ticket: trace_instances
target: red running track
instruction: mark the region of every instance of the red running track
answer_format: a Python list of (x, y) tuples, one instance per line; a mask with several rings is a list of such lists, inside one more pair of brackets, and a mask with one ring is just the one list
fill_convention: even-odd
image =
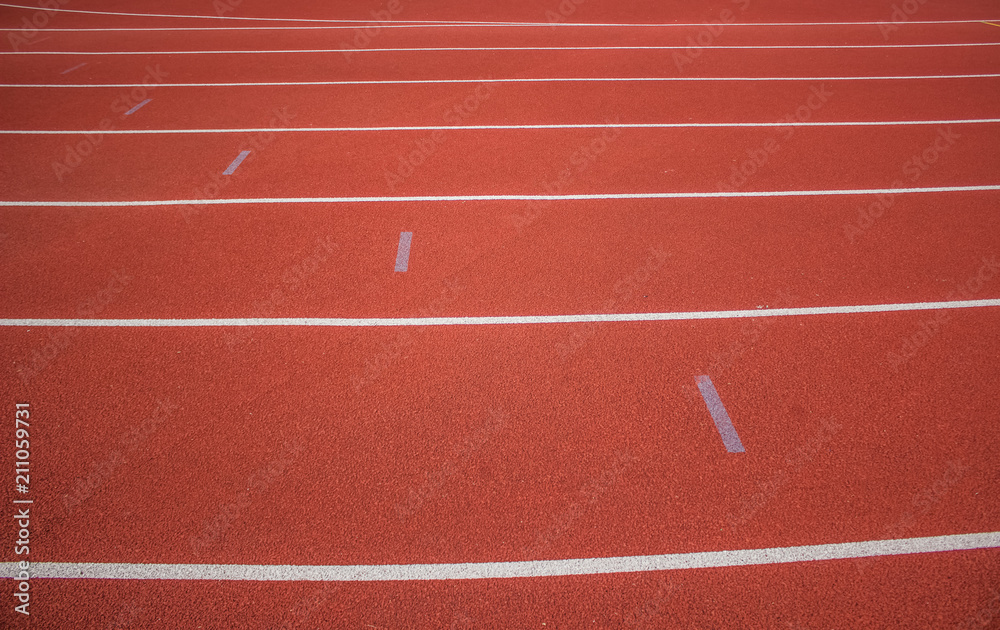
[[(878, 198), (629, 201), (616, 205), (599, 202), (420, 204), (349, 204), (297, 206), (214, 206), (186, 215), (178, 208), (76, 209), (8, 209), (6, 254), (0, 261), (0, 287), (9, 298), (4, 317), (78, 317), (97, 303), (106, 318), (331, 317), (529, 315), (617, 312), (660, 312), (921, 302), (1000, 298), (1000, 280), (985, 267), (983, 284), (975, 285), (986, 260), (996, 266), (998, 219), (990, 197), (979, 193), (896, 195), (878, 219), (863, 220), (864, 213), (878, 210)], [(414, 232), (407, 275), (392, 272), (400, 231)], [(261, 241), (262, 227), (283, 237)], [(109, 286), (117, 290), (110, 301), (100, 297)], [(123, 287), (115, 275), (128, 277)]]
[[(31, 562), (316, 566), (565, 560), (877, 541), (1000, 531), (995, 450), (997, 307), (694, 321), (438, 326), (136, 328), (22, 325), (13, 318), (83, 318), (396, 317), (644, 313), (998, 299), (996, 190), (742, 199), (301, 203), (107, 208), (0, 206), (1, 399), (32, 404)], [(1, 135), (2, 201), (33, 202), (339, 196), (799, 190), (997, 185), (996, 78), (829, 81), (557, 83), (499, 84), (459, 121), (474, 125), (775, 122), (807, 106), (809, 123), (981, 119), (978, 123), (836, 127), (624, 129), (593, 149), (602, 129), (448, 130), (412, 174), (392, 173), (431, 131)], [(382, 582), (54, 579), (32, 578), (32, 625), (39, 627), (791, 627), (988, 627), (1000, 612), (996, 546), (986, 549), (780, 564), (563, 577)], [(56, 84), (135, 83), (158, 63), (174, 82), (617, 76), (712, 77), (994, 74), (999, 46), (926, 48), (762, 50), (705, 49), (681, 68), (669, 51), (430, 51), (244, 55), (0, 55), (2, 83)], [(140, 97), (120, 87), (3, 87), (4, 130), (116, 130), (441, 125), (482, 85), (452, 84), (150, 88)], [(385, 27), (367, 47), (683, 45), (707, 27)], [(354, 29), (41, 32), (29, 50), (203, 50), (337, 47)], [(999, 27), (980, 23), (786, 27), (726, 26), (712, 45), (863, 45), (997, 42)], [(706, 23), (729, 9), (743, 22), (890, 20), (894, 3), (842, 3), (815, 8), (764, 2), (632, 5), (627, 12), (598, 2), (576, 4), (575, 21)], [(248, 22), (68, 14), (51, 17), (52, 28), (251, 26)], [(693, 379), (710, 374), (747, 451), (727, 454)], [(923, 4), (912, 20), (989, 20), (990, 3)], [(474, 19), (543, 21), (558, 4), (524, 2), (479, 12)], [(402, 19), (470, 19), (466, 5), (439, 2), (404, 8)], [(414, 233), (407, 272), (392, 271), (401, 231)], [(278, 16), (279, 8), (244, 0), (234, 16)], [(73, 8), (136, 11), (129, 2), (93, 2)], [(329, 18), (329, 8), (280, 9), (288, 16)], [(2, 9), (0, 25), (15, 25), (32, 11)], [(246, 148), (253, 153), (230, 177), (220, 174)], [(5, 604), (4, 625), (25, 628), (24, 619)], [(169, 12), (203, 14), (205, 6), (182, 1)], [(358, 5), (338, 16), (366, 17), (380, 5)], [(16, 540), (18, 524), (5, 518), (4, 540)], [(94, 144), (78, 166), (66, 154)], [(819, 107), (808, 107), (817, 90), (831, 93)], [(118, 109), (153, 99), (126, 118)], [(5, 543), (2, 561), (19, 560)]]
[[(250, 129), (330, 127), (495, 125), (645, 123), (771, 123), (782, 121), (808, 103), (813, 87), (834, 93), (807, 121), (872, 122), (887, 121), (989, 119), (997, 117), (994, 105), (1000, 79), (950, 79), (937, 81), (777, 82), (744, 83), (700, 82), (678, 84), (636, 83), (614, 87), (585, 83), (545, 84), (501, 84), (488, 92), (478, 84), (432, 85), (278, 86), (239, 88), (159, 88), (132, 96), (132, 88), (90, 88), (73, 92), (71, 108), (58, 88), (0, 88), (12, 111), (5, 114), (9, 130), (79, 130)], [(130, 117), (123, 113), (146, 98), (154, 99)], [(75, 145), (85, 138), (62, 137), (65, 144)], [(51, 160), (65, 159), (65, 146)], [(193, 100), (203, 104), (195, 111), (188, 106)]]
[[(1000, 127), (996, 123), (883, 127), (692, 129), (461, 130), (287, 134), (274, 133), (100, 136), (7, 136), (2, 142), (9, 152), (0, 164), (8, 185), (21, 194), (8, 194), (3, 201), (122, 201), (471, 195), (533, 195), (629, 193), (706, 193), (742, 191), (826, 190), (995, 185), (994, 168), (1000, 157)], [(244, 149), (254, 156), (229, 177), (222, 173)], [(493, 173), (489, 181), (482, 180), (483, 172)]]
[[(341, 53), (255, 54), (82, 56), (53, 55), (4, 58), (4, 84), (54, 84), (175, 83), (252, 83), (318, 81), (431, 81), (453, 79), (543, 79), (573, 77), (601, 78), (606, 77), (810, 77), (996, 74), (1000, 45), (962, 48), (808, 49), (747, 50), (743, 49), (705, 49), (695, 58), (682, 50), (422, 51), (387, 53), (366, 52), (364, 58), (347, 58)], [(63, 76), (62, 71), (86, 60), (87, 67)], [(146, 79), (150, 65), (159, 70)], [(215, 43), (208, 50), (220, 50)]]

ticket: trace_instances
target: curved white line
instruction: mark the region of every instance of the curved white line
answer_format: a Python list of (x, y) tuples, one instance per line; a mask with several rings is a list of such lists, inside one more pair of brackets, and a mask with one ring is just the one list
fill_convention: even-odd
[(241, 128), (189, 129), (39, 130), (0, 130), (0, 135), (85, 135), (89, 134), (110, 135), (187, 134), (294, 132), (382, 132), (456, 130), (462, 131), (475, 130), (548, 130), (575, 129), (649, 129), (710, 128), (772, 128), (795, 127), (844, 127), (921, 126), (1000, 123), (1000, 118), (984, 119), (922, 120), (898, 121), (838, 121), (818, 122), (812, 121), (772, 122), (696, 123), (603, 123), (581, 124), (469, 125), (389, 126), (359, 127)]
[[(83, 579), (258, 581), (315, 581), (350, 582), (493, 579), (528, 578), (683, 570), (792, 563), (999, 548), (1000, 532), (975, 533), (913, 538), (769, 548), (619, 557), (473, 563), (377, 565), (278, 565), (198, 564), (144, 564), (31, 562), (31, 577), (37, 579)], [(17, 562), (0, 563), (0, 579), (15, 579), (18, 573)]]
[[(125, 51), (14, 51), (0, 52), (0, 55), (24, 56), (28, 55), (101, 56), (134, 55), (219, 55), (242, 54), (316, 54), (339, 53), (422, 52), (486, 52), (509, 51), (565, 51), (576, 50), (597, 51), (686, 50), (691, 46), (550, 46), (528, 47), (430, 47), (408, 48), (350, 48), (316, 49), (228, 50)], [(849, 49), (894, 49), (980, 47), (1000, 46), (1000, 42), (972, 42), (967, 43), (911, 44), (839, 45), (777, 45), (773, 46), (751, 45), (707, 46), (698, 49), (717, 50), (775, 50), (782, 49), (791, 50), (828, 49), (834, 50)]]
[[(448, 79), (408, 80), (352, 80), (330, 81), (245, 82), (195, 83), (156, 83), (155, 87), (234, 87), (301, 86), (373, 85), (477, 84), (500, 83), (549, 83), (582, 82), (734, 82), (742, 81), (753, 82), (782, 81), (867, 81), (998, 78), (1000, 74), (967, 74), (963, 75), (934, 75), (802, 77), (792, 76), (768, 77), (577, 77), (555, 78)], [(150, 87), (147, 83), (117, 84), (0, 84), (0, 88), (99, 88)]]
[(0, 201), (0, 207), (142, 207), (165, 206), (226, 205), (240, 204), (351, 203), (502, 201), (561, 201), (584, 200), (736, 198), (771, 197), (805, 197), (816, 196), (897, 194), (1000, 191), (1000, 185), (980, 185), (976, 186), (953, 186), (910, 188), (846, 189), (808, 190), (687, 192), (570, 194), (560, 195), (519, 194), (495, 195), (449, 195), (395, 196), (247, 198), (104, 201), (26, 201), (6, 200)]
[(642, 322), (677, 321), (852, 314), (996, 307), (1000, 306), (1000, 299), (969, 300), (820, 307), (811, 307), (718, 311), (566, 315), (455, 317), (371, 318), (202, 318), (180, 319), (78, 319), (20, 318), (0, 319), (0, 327), (76, 327), (141, 328), (249, 327), (395, 327), (493, 325), (532, 325), (607, 322)]
[[(702, 23), (575, 23), (571, 22), (463, 21), (433, 20), (422, 21), (416, 20), (393, 20), (390, 24), (372, 20), (280, 18), (170, 14), (152, 14), (53, 8), (0, 3), (1, 7), (38, 11), (117, 16), (248, 21), (365, 24), (383, 27), (422, 27), (477, 26), (494, 27), (499, 26), (522, 27), (670, 27), (693, 27), (718, 26), (718, 24)], [(897, 22), (889, 21), (835, 22), (806, 22), (732, 23), (725, 26), (834, 26), (879, 25), (892, 24), (898, 26), (925, 24), (964, 24), (988, 22), (997, 20), (982, 19), (978, 20), (936, 20)]]
[[(389, 26), (393, 23), (419, 25), (437, 26), (454, 25), (458, 26), (469, 25), (507, 25), (512, 23), (504, 22), (471, 21), (437, 20), (393, 20), (388, 24), (375, 20), (335, 19), (277, 18), (239, 16), (168, 14), (137, 13), (70, 9), (18, 5), (5, 3), (0, 3), (0, 7), (4, 7), (28, 10), (39, 12), (51, 12), (150, 18), (199, 19), (247, 21), (324, 23), (340, 24)], [(0, 29), (1, 30), (17, 30), (15, 29)]]
[[(269, 30), (338, 30), (359, 28), (360, 24), (352, 26), (246, 26), (232, 27), (218, 26), (196, 27), (117, 27), (95, 28), (45, 28), (45, 32), (135, 32), (158, 31), (238, 31)], [(654, 27), (658, 28), (669, 27), (703, 27), (707, 24), (628, 24), (558, 23), (562, 26), (599, 27)], [(735, 23), (728, 26), (823, 26), (854, 25), (854, 23)], [(531, 27), (553, 26), (548, 23), (472, 23), (452, 25), (459, 27), (533, 26)], [(402, 24), (377, 24), (385, 28), (432, 28), (436, 25)], [(957, 21), (957, 23), (986, 23), (980, 20)], [(0, 28), (0, 31), (15, 31), (21, 29), (11, 28)], [(934, 24), (935, 22), (917, 22), (914, 24)], [(441, 27), (452, 26), (447, 24), (435, 24)], [(901, 27), (907, 23), (899, 23)]]

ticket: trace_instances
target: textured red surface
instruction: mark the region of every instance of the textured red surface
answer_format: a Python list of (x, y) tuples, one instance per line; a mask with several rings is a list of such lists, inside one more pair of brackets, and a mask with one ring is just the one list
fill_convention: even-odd
[[(996, 425), (1000, 403), (996, 307), (959, 310), (675, 322), (382, 328), (3, 328), (0, 332), (0, 404), (32, 403), (32, 562), (181, 563), (324, 565), (544, 560), (761, 548), (997, 531), (1000, 527)], [(298, 204), (139, 208), (0, 208), (0, 318), (410, 317), (696, 311), (1000, 298), (997, 192), (861, 197), (618, 201)], [(0, 136), (0, 197), (4, 200), (119, 200), (207, 198), (706, 191), (996, 185), (1000, 160), (997, 124), (775, 129), (523, 130), (259, 134)], [(32, 579), (32, 628), (746, 627), (751, 628), (992, 627), (1000, 616), (1000, 563), (995, 550), (654, 573), (526, 579), (343, 584)], [(813, 122), (997, 118), (998, 79), (944, 79), (923, 81), (609, 83), (466, 85), (173, 88), (0, 88), (4, 129), (129, 129), (643, 122), (774, 122), (805, 107)], [(959, 48), (860, 50), (706, 50), (679, 68), (672, 51), (386, 52), (268, 55), (0, 56), (0, 83), (138, 83), (153, 66), (169, 82), (612, 76), (857, 76), (997, 73), (1000, 46)], [(574, 6), (573, 21), (705, 23), (732, 9), (741, 22), (889, 20), (895, 3), (637, 2), (624, 6), (590, 0)], [(76, 51), (340, 48), (354, 30), (280, 31), (44, 32), (27, 49)], [(368, 47), (685, 45), (705, 28), (515, 28), (383, 29)], [(1000, 42), (1000, 27), (978, 24), (903, 25), (886, 38), (876, 26), (724, 27), (714, 46)], [(399, 19), (546, 21), (559, 2), (405, 4)], [(748, 452), (727, 454), (692, 377), (710, 375)], [(52, 28), (210, 26), (215, 21), (66, 14), (51, 17)], [(992, 2), (926, 2), (912, 20), (1000, 18)], [(244, 1), (229, 15), (330, 18), (331, 8)], [(67, 4), (66, 8), (203, 14), (212, 8), (192, 0), (158, 8), (106, 1)], [(392, 271), (401, 231), (414, 232), (407, 273)], [(0, 610), (3, 627), (27, 627), (8, 599)], [(384, 5), (359, 3), (335, 15), (363, 19)], [(16, 27), (29, 11), (1, 10), (0, 26)], [(399, 167), (431, 139), (433, 147), (410, 172)], [(253, 152), (231, 177), (220, 173), (246, 148)], [(18, 528), (7, 519), (0, 534), (12, 542)], [(154, 99), (128, 118), (120, 115), (145, 97)], [(914, 162), (938, 141), (933, 163)], [(4, 543), (0, 561), (19, 560)], [(815, 89), (830, 95), (810, 109)]]

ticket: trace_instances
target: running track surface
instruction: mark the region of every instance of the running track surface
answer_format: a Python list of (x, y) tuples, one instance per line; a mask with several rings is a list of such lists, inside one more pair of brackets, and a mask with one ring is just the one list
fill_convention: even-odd
[[(1000, 262), (1000, 13), (992, 2), (843, 2), (811, 7), (789, 2), (517, 2), (475, 10), (460, 2), (267, 5), (262, 1), (133, 3), (94, 0), (63, 4), (61, 13), (0, 5), (0, 100), (0, 339), (5, 436), (2, 626), (42, 628), (669, 628), (996, 627), (1000, 619), (1000, 465), (998, 461)], [(16, 491), (15, 404), (30, 404), (30, 485)], [(719, 412), (723, 407), (745, 452), (727, 452)], [(15, 554), (22, 526), (13, 516), (28, 506), (29, 553)], [(30, 617), (16, 611), (18, 588), (28, 588)]]

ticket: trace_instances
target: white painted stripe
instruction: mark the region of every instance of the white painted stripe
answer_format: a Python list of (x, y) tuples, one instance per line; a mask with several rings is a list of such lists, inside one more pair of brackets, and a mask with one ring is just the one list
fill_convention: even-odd
[[(566, 22), (466, 21), (429, 20), (425, 21), (413, 20), (393, 20), (389, 22), (379, 22), (371, 20), (282, 18), (235, 16), (133, 13), (51, 8), (44, 8), (48, 12), (59, 12), (85, 14), (190, 19), (203, 19), (227, 21), (249, 21), (351, 24), (337, 28), (354, 28), (360, 25), (376, 25), (382, 28), (405, 27), (476, 26), (494, 27), (503, 26), (513, 27), (536, 26), (569, 28), (576, 27), (695, 27), (708, 26), (719, 27), (717, 23), (581, 23)], [(819, 26), (842, 25), (873, 25), (890, 24), (901, 26), (924, 24), (960, 24), (977, 23), (997, 20), (935, 20), (902, 22), (882, 21), (852, 22), (792, 22), (770, 23), (732, 23), (725, 26)], [(0, 3), (0, 6), (36, 11), (40, 8), (36, 6)], [(12, 28), (3, 30), (20, 30)]]
[(848, 189), (764, 191), (667, 192), (663, 193), (612, 193), (549, 195), (527, 194), (492, 195), (381, 196), (291, 198), (226, 198), (171, 200), (96, 201), (0, 201), (0, 207), (138, 207), (194, 205), (329, 203), (443, 202), (488, 201), (562, 201), (585, 200), (729, 198), (783, 197), (838, 196), (856, 196), (860, 195), (1000, 191), (1000, 185), (981, 185), (913, 188)]
[(796, 127), (845, 127), (922, 126), (1000, 123), (1000, 118), (980, 119), (866, 121), (799, 122), (732, 122), (710, 123), (613, 123), (465, 125), (389, 126), (353, 127), (243, 128), (187, 129), (36, 130), (0, 130), (0, 135), (66, 135), (89, 134), (118, 135), (238, 133), (291, 132), (387, 132), (410, 131), (461, 130), (536, 130), (559, 129), (658, 129), (691, 128), (773, 128)]
[[(225, 26), (193, 27), (116, 27), (94, 28), (45, 28), (45, 32), (157, 32), (162, 31), (185, 32), (210, 31), (260, 31), (333, 30), (356, 29), (362, 25), (328, 26), (324, 25), (308, 26)], [(376, 25), (385, 28), (430, 28), (454, 26), (459, 27), (552, 27), (551, 23), (478, 23), (456, 24), (439, 23), (427, 24), (411, 24), (398, 22), (394, 24), (380, 24)], [(615, 24), (593, 23), (562, 23), (555, 25), (562, 28), (589, 27), (644, 28), (663, 28), (678, 27), (693, 28), (710, 26), (706, 24), (682, 23), (633, 23)], [(734, 23), (726, 26), (759, 27), (822, 27), (890, 24), (890, 22), (858, 23), (852, 22), (804, 23), (749, 23)], [(892, 23), (899, 26), (916, 25), (988, 23), (981, 20), (960, 20), (958, 21), (939, 21)], [(22, 30), (19, 28), (0, 28), (0, 32)], [(377, 24), (366, 23), (372, 27)]]
[[(901, 75), (879, 76), (833, 76), (821, 77), (799, 76), (755, 77), (569, 77), (481, 79), (371, 80), (256, 82), (182, 83), (157, 83), (156, 87), (246, 87), (291, 86), (380, 85), (473, 84), (506, 83), (627, 82), (757, 82), (780, 81), (875, 81), (997, 78), (1000, 74), (963, 74), (959, 75)], [(7, 84), (0, 84), (1, 88), (109, 88), (144, 87), (143, 83), (61, 84)]]
[[(549, 46), (527, 47), (424, 47), (402, 48), (357, 48), (242, 50), (188, 50), (154, 51), (1, 51), (0, 55), (24, 56), (29, 55), (115, 56), (148, 55), (221, 55), (244, 54), (295, 54), (358, 53), (413, 52), (469, 52), (528, 51), (560, 51), (583, 50), (601, 51), (688, 50), (690, 45), (672, 46)], [(835, 45), (732, 45), (699, 47), (699, 50), (762, 50), (785, 49), (792, 50), (825, 49), (837, 50), (846, 49), (909, 49), (979, 47), (1000, 46), (1000, 42), (968, 42), (962, 43), (913, 44)]]
[(132, 114), (151, 101), (152, 99), (147, 98), (130, 109), (123, 115), (127, 116)]
[(872, 313), (995, 307), (1000, 306), (999, 299), (991, 299), (816, 307), (714, 311), (518, 316), (375, 318), (211, 318), (189, 319), (87, 319), (23, 318), (0, 319), (0, 327), (107, 327), (111, 328), (212, 327), (253, 327), (276, 326), (321, 327), (378, 327), (488, 325), (529, 325), (600, 322), (638, 322), (702, 320)]
[[(55, 8), (46, 7), (42, 10), (49, 12), (56, 12), (95, 15), (114, 15), (112, 16), (171, 18), (178, 19), (199, 19), (241, 21), (292, 22), (349, 24), (353, 27), (368, 25), (390, 26), (391, 24), (371, 20), (335, 19), (270, 18), (264, 17), (177, 14), (136, 13)], [(508, 24), (503, 22), (467, 21), (404, 20), (392, 19), (392, 23), (398, 23), (422, 25), (493, 25)], [(29, 6), (4, 3), (0, 3), (0, 7), (4, 7), (39, 11), (39, 6)]]
[(227, 168), (223, 173), (225, 175), (232, 175), (240, 165), (250, 153), (250, 150), (244, 150), (240, 152), (240, 153)]
[[(988, 549), (1000, 548), (1000, 532), (977, 533), (898, 539), (769, 548), (636, 556), (528, 561), (439, 564), (369, 565), (273, 565), (77, 563), (32, 562), (32, 579), (212, 580), (217, 581), (310, 581), (355, 582), (440, 580), (499, 579), (592, 575), (750, 566)], [(0, 563), (0, 579), (15, 579), (18, 570), (16, 562)]]

